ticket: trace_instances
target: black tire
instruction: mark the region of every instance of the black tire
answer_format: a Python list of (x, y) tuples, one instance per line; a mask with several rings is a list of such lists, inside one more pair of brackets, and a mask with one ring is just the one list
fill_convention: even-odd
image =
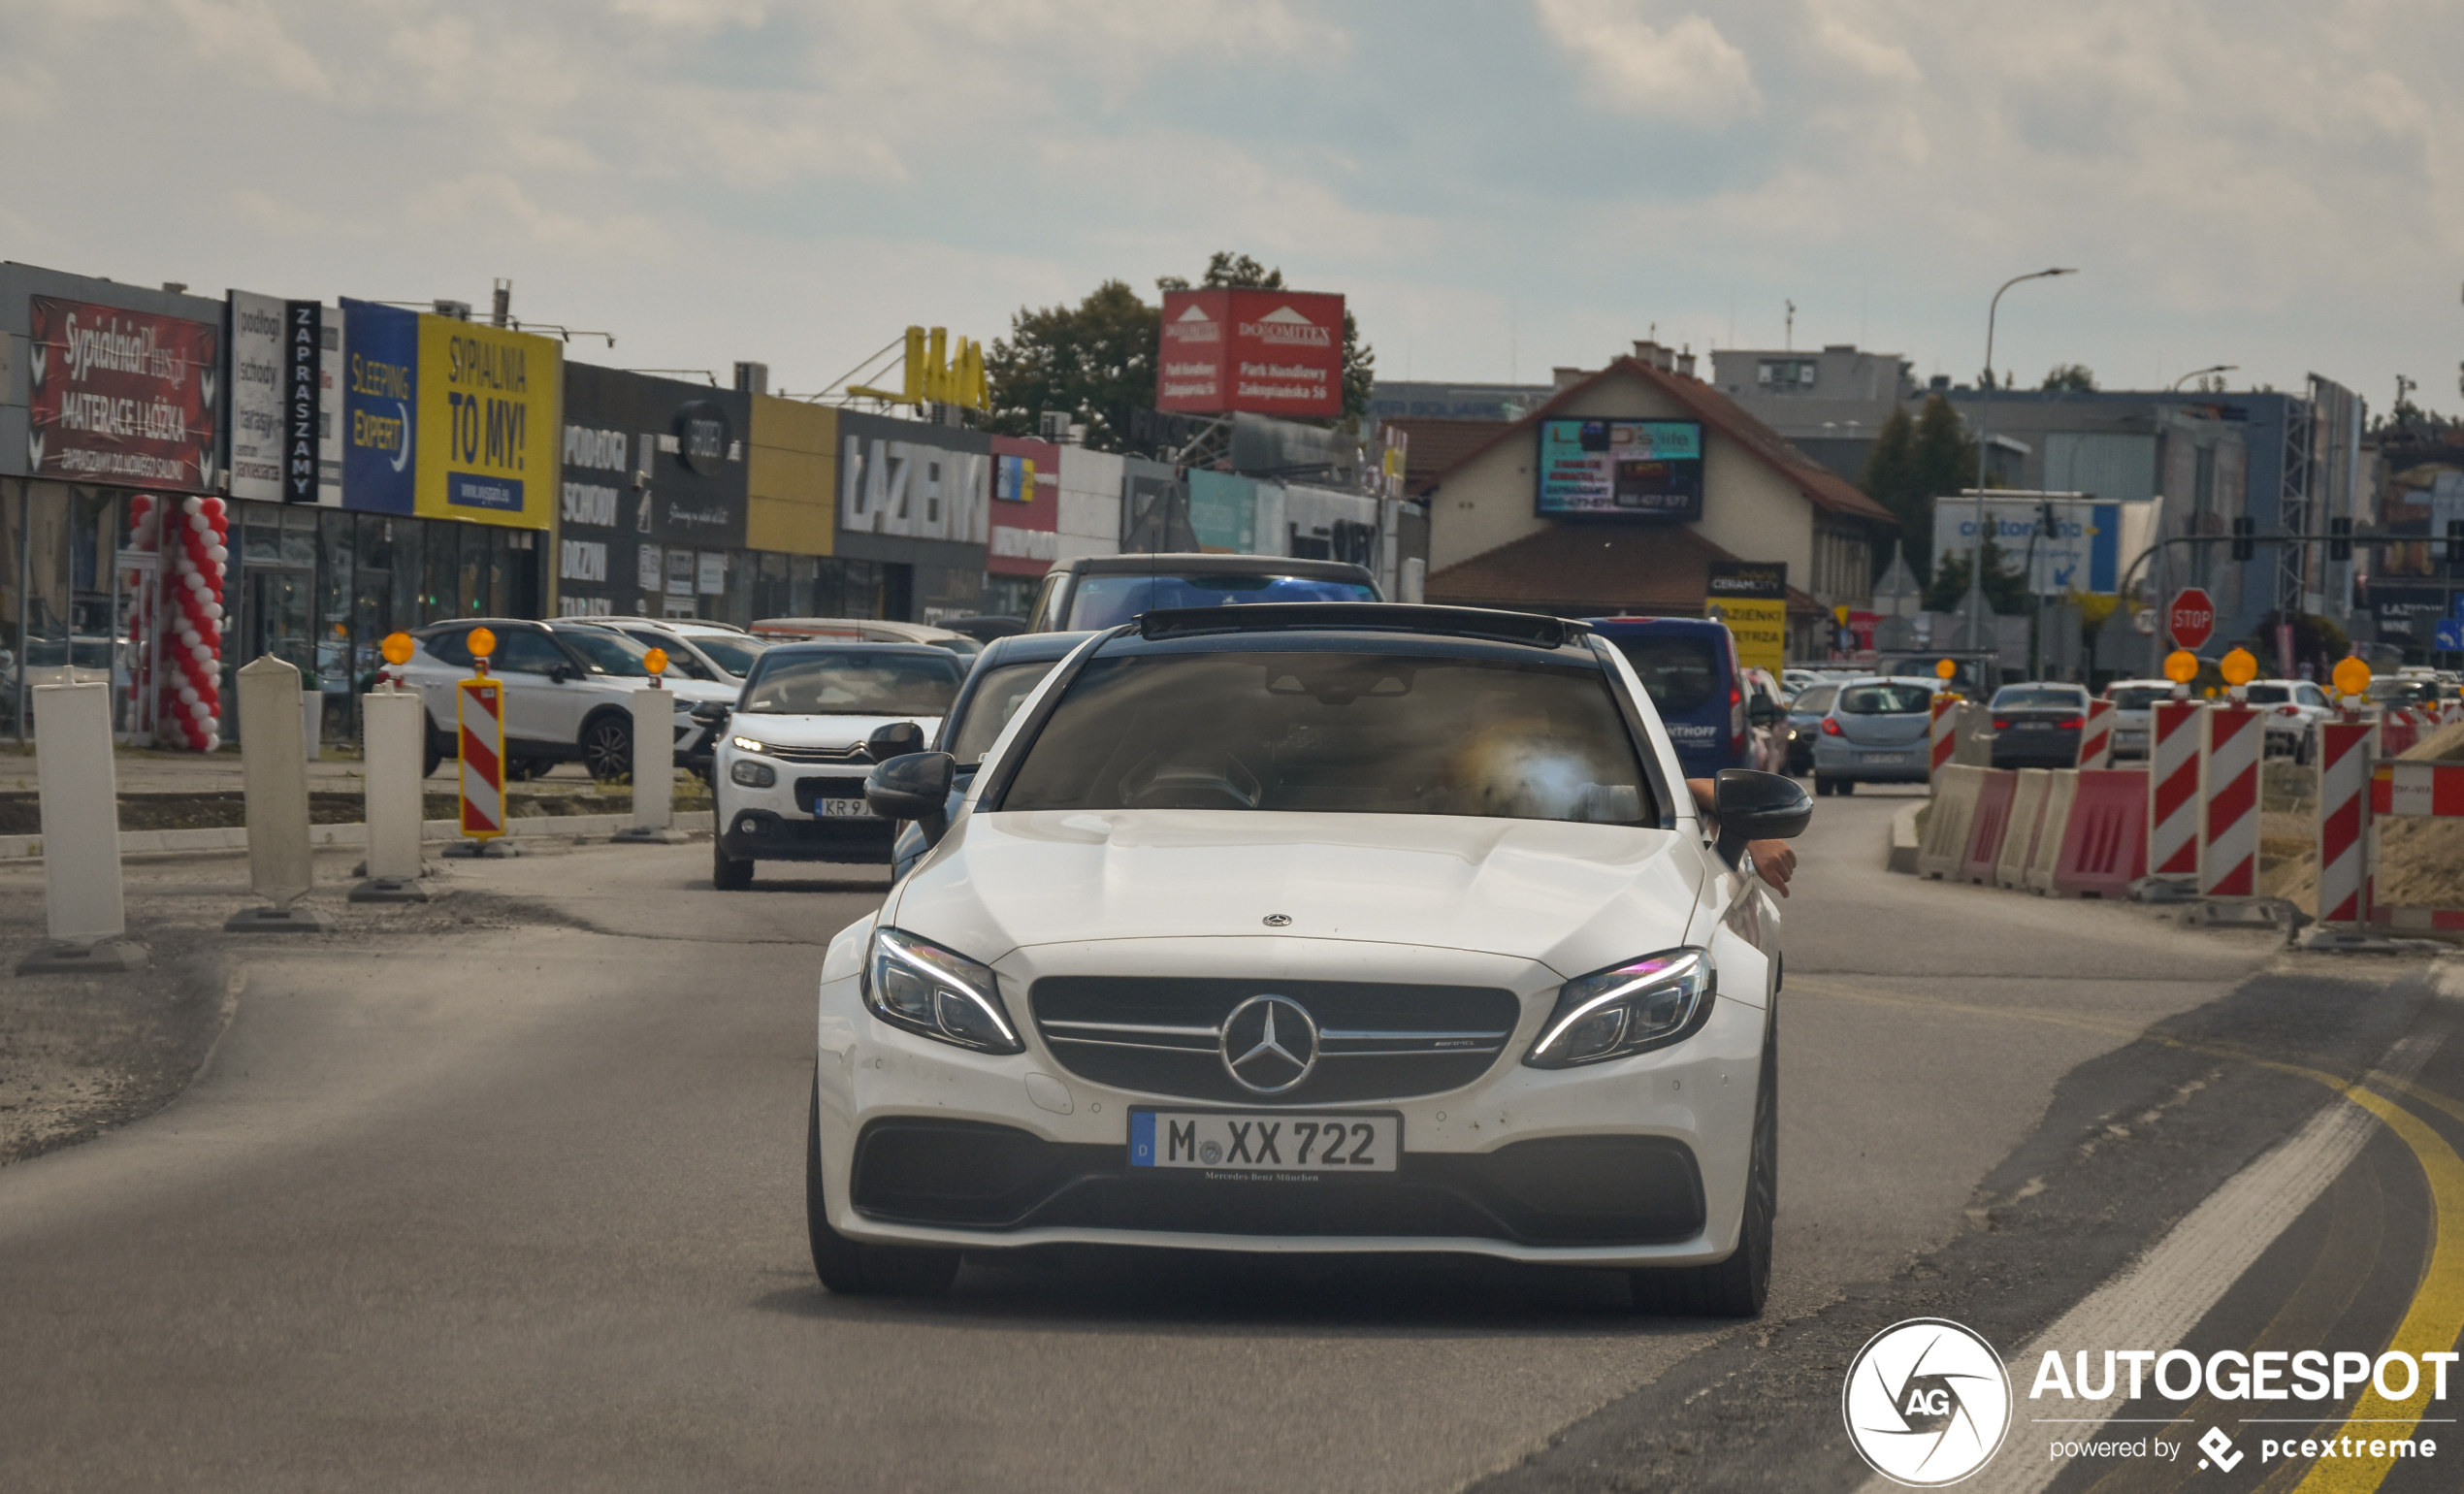
[(550, 760), (533, 757), (508, 757), (505, 766), (505, 777), (510, 781), (527, 781), (538, 778), (551, 769), (553, 764)]
[(713, 884), (717, 891), (741, 891), (749, 889), (754, 883), (755, 863), (752, 860), (737, 860), (728, 857), (720, 841), (713, 840)]
[(1737, 1249), (1725, 1260), (1709, 1266), (1637, 1270), (1630, 1273), (1633, 1306), (1637, 1312), (1667, 1315), (1752, 1318), (1760, 1316), (1767, 1300), (1777, 1207), (1777, 1129), (1776, 1014), (1767, 1031), (1756, 1104), (1751, 1157)]
[(808, 1120), (807, 1180), (808, 1233), (813, 1263), (823, 1286), (836, 1295), (941, 1296), (949, 1290), (961, 1264), (961, 1252), (954, 1250), (860, 1245), (840, 1235), (828, 1224), (820, 1155), (817, 1072)]
[(633, 771), (632, 728), (628, 716), (608, 711), (586, 721), (580, 733), (578, 744), (586, 769), (592, 778), (602, 784), (627, 781)]
[(423, 750), (422, 774), (423, 780), (434, 776), (441, 765), (443, 755), (432, 738)]
[(1834, 795), (1841, 796), (1853, 796), (1856, 787), (1856, 780), (1843, 778), (1836, 780), (1833, 791)]

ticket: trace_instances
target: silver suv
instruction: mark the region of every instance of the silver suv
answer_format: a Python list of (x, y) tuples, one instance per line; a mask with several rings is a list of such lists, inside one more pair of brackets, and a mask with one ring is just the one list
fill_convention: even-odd
[[(456, 684), (475, 673), (470, 634), (483, 625), (497, 636), (489, 672), (503, 683), (507, 779), (533, 778), (560, 762), (580, 761), (593, 777), (603, 782), (628, 778), (633, 770), (631, 697), (649, 683), (645, 647), (623, 633), (590, 624), (463, 618), (413, 631), (416, 649), (402, 673), (421, 694), (430, 721), (424, 771), (433, 774), (443, 759), (458, 755)], [(688, 715), (697, 704), (733, 701), (736, 685), (672, 678), (664, 683), (675, 695), (675, 762), (681, 766), (707, 767), (710, 729)]]

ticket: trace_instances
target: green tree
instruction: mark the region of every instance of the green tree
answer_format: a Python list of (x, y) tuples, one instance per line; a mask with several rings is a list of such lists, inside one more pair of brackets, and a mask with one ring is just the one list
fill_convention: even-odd
[[(1895, 514), (1903, 540), (1913, 542), (1914, 566), (1921, 581), (1928, 570), (1924, 562), (1929, 546), (1930, 496), (1919, 490), (1915, 469), (1915, 422), (1903, 406), (1895, 408), (1882, 427), (1862, 474), (1859, 484), (1864, 494)], [(1888, 548), (1877, 544), (1873, 558), (1874, 575), (1877, 581), (1889, 566)]]
[[(1983, 589), (1990, 604), (1996, 613), (2015, 614), (2027, 610), (2026, 575), (1991, 535), (1984, 536), (1980, 556), (1985, 578)], [(1933, 578), (1926, 590), (1923, 604), (1929, 612), (1955, 612), (1970, 588), (1971, 551), (1946, 550), (1933, 562)]]
[(1106, 280), (1077, 306), (1021, 309), (1014, 315), (1010, 338), (995, 341), (985, 358), (990, 407), (986, 427), (1000, 434), (1032, 435), (1043, 410), (1066, 411), (1086, 429), (1086, 445), (1105, 452), (1124, 449), (1130, 411), (1154, 405), (1161, 316), (1123, 280)]
[[(1345, 421), (1355, 423), (1366, 414), (1375, 382), (1375, 350), (1360, 341), (1356, 320), (1347, 302), (1344, 319), (1343, 382)], [(1280, 267), (1269, 268), (1246, 253), (1216, 251), (1196, 289), (1234, 288), (1283, 289), (1287, 286)], [(1193, 289), (1187, 279), (1167, 276), (1156, 282), (1161, 292)]]
[(2059, 364), (2050, 370), (2040, 387), (2045, 392), (2096, 392), (2098, 387), (2091, 370), (2082, 364)]

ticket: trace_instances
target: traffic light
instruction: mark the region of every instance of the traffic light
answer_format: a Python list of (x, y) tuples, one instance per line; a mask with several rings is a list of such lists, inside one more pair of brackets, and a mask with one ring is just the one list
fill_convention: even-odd
[(2351, 533), (2353, 526), (2351, 518), (2339, 517), (2329, 520), (2328, 559), (2332, 562), (2350, 561), (2352, 554)]
[(2060, 528), (2059, 518), (2052, 503), (2048, 502), (2042, 504), (2040, 514), (2040, 525), (2042, 536), (2050, 540), (2058, 540), (2060, 536)]
[(2464, 566), (2464, 520), (2448, 520), (2446, 526), (2446, 559), (2450, 566)]
[(2236, 517), (2231, 522), (2230, 555), (2235, 562), (2246, 562), (2252, 560), (2255, 554), (2254, 532), (2254, 520), (2248, 517)]

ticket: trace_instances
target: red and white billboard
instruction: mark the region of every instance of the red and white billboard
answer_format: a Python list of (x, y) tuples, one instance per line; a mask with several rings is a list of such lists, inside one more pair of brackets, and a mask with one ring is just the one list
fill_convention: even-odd
[(1060, 448), (1050, 442), (998, 435), (992, 437), (993, 473), (987, 568), (992, 574), (1041, 576), (1056, 559)]
[(1300, 418), (1333, 418), (1343, 414), (1344, 299), (1341, 295), (1248, 289), (1166, 291), (1163, 303), (1156, 407), (1163, 410), (1216, 414), (1238, 411)]
[(28, 471), (32, 474), (109, 484), (204, 492), (214, 490), (221, 369), (219, 328), (210, 323), (37, 295), (30, 299), (28, 368)]

